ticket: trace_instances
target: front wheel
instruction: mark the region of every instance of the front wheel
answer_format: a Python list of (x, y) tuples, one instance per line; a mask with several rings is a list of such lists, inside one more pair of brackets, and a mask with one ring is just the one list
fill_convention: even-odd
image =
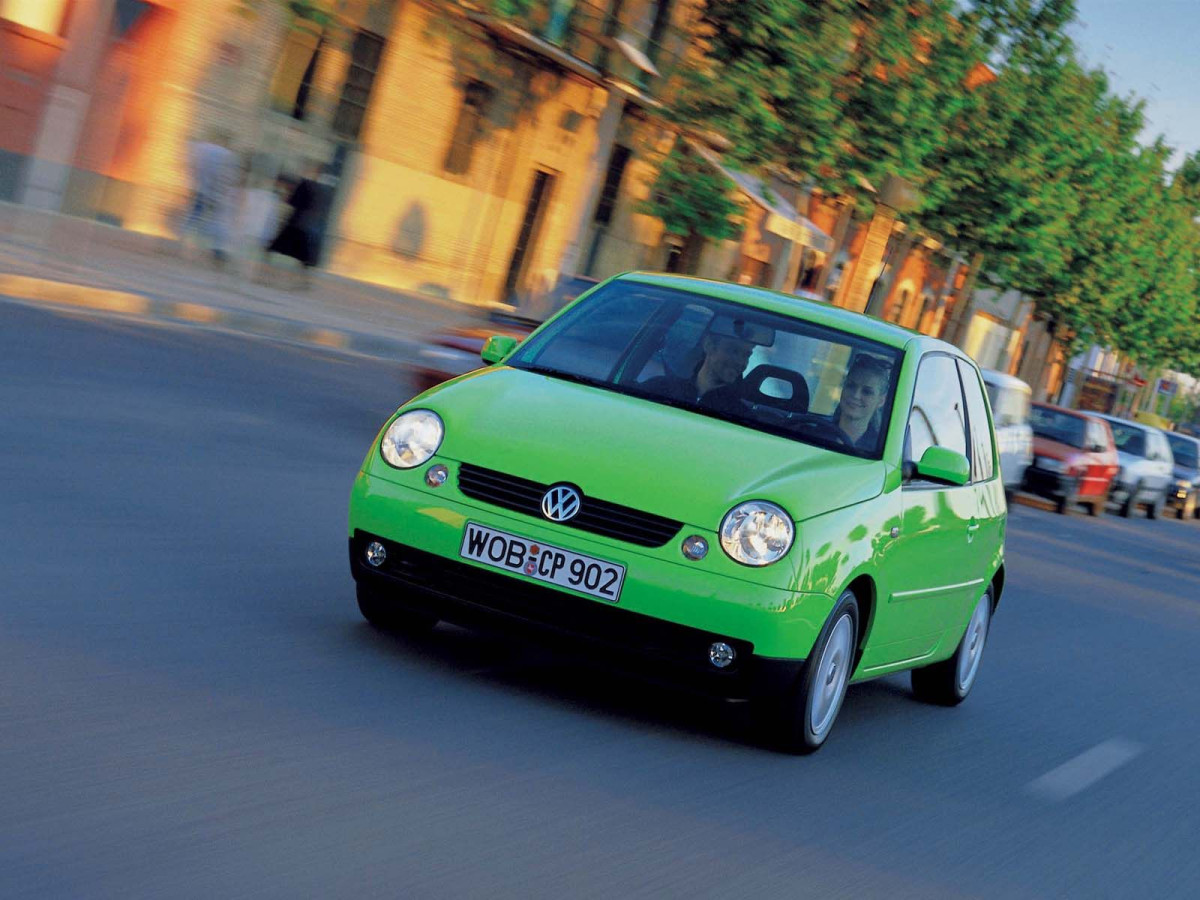
[(944, 706), (955, 706), (962, 702), (968, 695), (977, 676), (990, 625), (992, 606), (992, 590), (990, 586), (977, 603), (965, 632), (953, 656), (946, 660), (929, 666), (912, 670), (911, 681), (914, 695), (921, 701)]
[(771, 725), (774, 741), (782, 751), (797, 754), (809, 754), (819, 749), (828, 737), (843, 702), (856, 657), (859, 613), (855, 595), (847, 590), (840, 597), (816, 641), (795, 688)]

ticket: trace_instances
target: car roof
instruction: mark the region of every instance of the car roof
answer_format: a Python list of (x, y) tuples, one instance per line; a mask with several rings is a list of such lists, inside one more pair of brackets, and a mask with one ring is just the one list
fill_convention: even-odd
[(1200, 446), (1200, 438), (1177, 431), (1163, 432), (1167, 435), (1168, 439), (1175, 438), (1187, 441)]
[(983, 378), (986, 383), (993, 384), (1002, 387), (1018, 389), (1028, 393), (1033, 393), (1030, 385), (1018, 377), (992, 369), (981, 369), (981, 373)]
[(1150, 425), (1119, 417), (1108, 414), (1096, 412), (1095, 415), (1106, 420), (1111, 423), (1117, 423), (1131, 428), (1135, 428), (1144, 431), (1160, 431), (1160, 429)]
[(674, 274), (645, 272), (631, 272), (620, 275), (618, 279), (665, 287), (745, 304), (768, 311), (796, 317), (878, 342), (887, 346), (902, 349), (915, 342), (923, 349), (939, 349), (970, 361), (960, 349), (948, 343), (861, 313), (854, 312), (827, 304), (764, 288)]

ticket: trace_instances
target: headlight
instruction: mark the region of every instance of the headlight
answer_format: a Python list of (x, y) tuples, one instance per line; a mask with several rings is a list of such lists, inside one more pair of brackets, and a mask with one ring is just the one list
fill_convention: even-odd
[(1037, 457), (1035, 461), (1037, 467), (1047, 471), (1061, 473), (1066, 470), (1064, 463), (1058, 460), (1046, 457)]
[(387, 429), (381, 441), (381, 452), (386, 462), (397, 468), (406, 469), (421, 465), (434, 455), (441, 443), (444, 435), (444, 427), (439, 415), (429, 410), (419, 409), (407, 412), (397, 417)]
[(794, 526), (788, 514), (777, 505), (763, 501), (748, 501), (737, 506), (727, 513), (720, 526), (720, 540), (723, 550), (736, 562), (753, 566), (763, 566), (776, 562), (788, 552), (794, 540)]

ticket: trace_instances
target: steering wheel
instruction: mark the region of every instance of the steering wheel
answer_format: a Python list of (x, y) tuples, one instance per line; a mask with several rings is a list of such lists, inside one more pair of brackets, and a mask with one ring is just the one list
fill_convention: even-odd
[(832, 438), (838, 445), (852, 449), (857, 449), (855, 442), (832, 420), (811, 413), (799, 414), (791, 422), (799, 428), (804, 428), (810, 430), (819, 430), (823, 434)]

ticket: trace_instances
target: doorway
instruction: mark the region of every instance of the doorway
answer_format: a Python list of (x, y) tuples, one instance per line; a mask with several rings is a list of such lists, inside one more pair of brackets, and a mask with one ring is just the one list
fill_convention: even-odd
[(512, 299), (519, 285), (523, 282), (532, 250), (535, 246), (552, 196), (556, 178), (556, 174), (543, 170), (536, 170), (515, 246), (512, 255), (504, 285), (502, 300), (507, 301)]

